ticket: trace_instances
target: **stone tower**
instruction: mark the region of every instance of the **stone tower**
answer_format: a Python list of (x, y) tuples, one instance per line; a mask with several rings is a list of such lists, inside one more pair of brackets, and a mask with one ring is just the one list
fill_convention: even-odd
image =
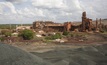
[(98, 29), (98, 19), (96, 19), (96, 29)]
[(92, 19), (87, 18), (86, 16), (86, 12), (83, 12), (82, 15), (82, 30), (83, 32), (87, 30), (90, 31), (92, 30), (93, 23), (92, 25)]
[(82, 31), (85, 31), (85, 22), (87, 18), (86, 16), (86, 12), (83, 12), (82, 15)]

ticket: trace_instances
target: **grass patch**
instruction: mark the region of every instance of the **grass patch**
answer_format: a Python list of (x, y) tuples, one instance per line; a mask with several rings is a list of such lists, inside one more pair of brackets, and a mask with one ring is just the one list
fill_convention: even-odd
[(66, 36), (70, 34), (70, 32), (64, 31), (63, 34), (64, 35)]
[(89, 35), (86, 33), (78, 32), (80, 33), (74, 32), (73, 32), (69, 34), (71, 35), (69, 36), (74, 37), (85, 37)]
[(46, 40), (50, 40), (61, 39), (62, 37), (62, 35), (60, 33), (56, 33), (55, 35), (45, 37)]

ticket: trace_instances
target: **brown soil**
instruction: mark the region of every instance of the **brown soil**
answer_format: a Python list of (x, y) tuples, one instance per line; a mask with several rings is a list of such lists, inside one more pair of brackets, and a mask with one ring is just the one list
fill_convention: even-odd
[[(67, 39), (71, 39), (68, 42), (64, 43), (44, 43), (41, 41), (35, 42), (29, 43), (31, 42), (19, 42), (10, 44), (9, 46), (4, 44), (0, 44), (0, 58), (3, 58), (1, 59), (0, 60), (0, 64), (5, 65), (52, 65), (50, 64), (57, 65), (107, 65), (107, 44), (106, 37), (107, 35), (105, 34), (101, 34), (97, 33), (99, 34), (88, 34), (90, 35), (86, 38), (89, 40), (85, 40), (82, 37), (78, 38), (65, 38)], [(83, 39), (83, 41), (77, 41), (81, 39), (82, 39)], [(15, 47), (12, 47), (13, 45)], [(22, 51), (23, 49), (25, 51)], [(12, 46), (10, 46), (11, 44)], [(20, 49), (18, 49), (19, 47)], [(22, 50), (20, 50), (21, 48)], [(16, 47), (18, 48), (15, 48)], [(19, 60), (20, 59), (22, 60)]]
[[(29, 52), (44, 52), (52, 50), (59, 48), (60, 49), (64, 49), (69, 48), (67, 49), (72, 48), (73, 48), (73, 49), (82, 47), (86, 46), (90, 46), (97, 45), (106, 44), (107, 43), (106, 39), (107, 41), (107, 34), (96, 33), (92, 33), (90, 34), (86, 34), (88, 35), (84, 38), (85, 37), (68, 37), (66, 38), (68, 41), (64, 43), (53, 42), (45, 43), (43, 41), (31, 42), (21, 42), (13, 43), (10, 45), (17, 47), (18, 47)], [(83, 40), (84, 41), (79, 41), (79, 40)]]

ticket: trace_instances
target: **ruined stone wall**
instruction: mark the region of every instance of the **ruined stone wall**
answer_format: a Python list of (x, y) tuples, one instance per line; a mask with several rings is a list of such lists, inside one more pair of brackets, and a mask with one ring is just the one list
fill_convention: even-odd
[(72, 23), (70, 22), (65, 22), (64, 25), (64, 31), (72, 31), (70, 30), (72, 26)]
[(66, 22), (63, 24), (59, 23), (55, 23), (51, 21), (37, 21), (33, 23), (33, 29), (46, 30), (51, 30), (64, 31), (75, 31), (73, 30), (77, 29), (81, 32), (85, 32), (86, 30), (91, 31), (99, 30), (100, 29), (101, 31), (102, 28), (106, 28), (107, 26), (104, 26), (101, 21), (101, 20), (100, 18), (99, 23), (96, 19), (96, 24), (93, 24), (93, 23), (92, 19), (87, 18), (86, 13), (87, 12), (83, 12), (82, 15), (82, 23), (78, 25), (76, 25), (71, 22)]
[(44, 21), (46, 22), (41, 21), (37, 21), (33, 23), (33, 29), (38, 30), (36, 29), (43, 30), (48, 30), (46, 31), (51, 30), (53, 30), (56, 31), (54, 30), (58, 31), (62, 31), (64, 28), (64, 24), (59, 23), (55, 23), (51, 21)]
[(52, 32), (58, 31), (63, 32), (64, 30), (64, 26), (49, 26), (47, 29), (45, 28), (47, 31), (51, 32), (54, 31)]
[(93, 20), (86, 17), (86, 12), (83, 12), (82, 15), (82, 31), (87, 31), (85, 30), (91, 31), (93, 27), (92, 21)]

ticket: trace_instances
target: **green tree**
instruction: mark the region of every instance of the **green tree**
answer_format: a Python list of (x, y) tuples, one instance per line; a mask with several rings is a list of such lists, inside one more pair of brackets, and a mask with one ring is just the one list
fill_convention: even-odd
[(30, 40), (34, 38), (34, 32), (32, 30), (28, 30), (26, 29), (22, 31), (21, 31), (19, 35), (20, 36), (25, 40)]

